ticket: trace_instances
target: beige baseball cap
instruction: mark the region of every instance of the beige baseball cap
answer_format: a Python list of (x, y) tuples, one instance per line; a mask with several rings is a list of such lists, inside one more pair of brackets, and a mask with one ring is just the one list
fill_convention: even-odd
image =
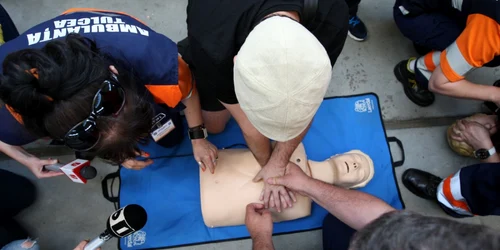
[(325, 49), (315, 36), (299, 23), (287, 17), (275, 16), (262, 21), (251, 31), (237, 55), (234, 67), (234, 83), (236, 96), (242, 109), (255, 128), (266, 137), (276, 141), (287, 141), (296, 137), (305, 130), (315, 114), (324, 97), (331, 78), (332, 66), (327, 53)]

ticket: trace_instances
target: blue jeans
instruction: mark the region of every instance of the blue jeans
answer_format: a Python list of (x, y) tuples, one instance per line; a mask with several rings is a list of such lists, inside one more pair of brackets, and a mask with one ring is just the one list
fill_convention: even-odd
[(40, 249), (38, 244), (36, 240), (32, 240), (28, 238), (29, 239), (24, 240), (20, 240), (14, 241), (8, 244), (1, 249), (0, 250), (24, 250), (28, 249), (33, 250), (38, 250)]

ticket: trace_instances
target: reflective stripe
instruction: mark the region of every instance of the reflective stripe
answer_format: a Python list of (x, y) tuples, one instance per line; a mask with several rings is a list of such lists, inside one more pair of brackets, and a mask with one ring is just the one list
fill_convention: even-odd
[(461, 195), (460, 176), (460, 170), (458, 172), (450, 176), (441, 182), (438, 188), (437, 198), (440, 203), (449, 208), (455, 212), (459, 214), (466, 215), (473, 215), (470, 210), (466, 202), (465, 198)]
[(463, 0), (452, 0), (452, 7), (453, 7), (458, 10), (461, 11), (462, 9)]
[(424, 58), (424, 63), (428, 71), (434, 71), (437, 65), (439, 65), (440, 59), (440, 52), (438, 51), (434, 51), (436, 52), (431, 52), (425, 55)]
[(415, 72), (419, 71), (427, 80), (429, 80), (432, 74), (432, 71), (428, 70), (427, 66), (426, 66), (424, 57), (421, 57), (417, 59), (416, 64), (416, 68)]
[(432, 57), (433, 61), (436, 66), (440, 64), (440, 58), (441, 52), (437, 51), (433, 52), (432, 53)]
[(474, 68), (464, 57), (458, 47), (456, 42), (454, 42), (446, 49), (446, 64), (447, 62), (449, 66), (454, 72), (454, 73), (460, 76), (464, 76), (467, 73), (472, 69)]
[(22, 116), (18, 113), (10, 106), (6, 104), (5, 105), (4, 107), (10, 112), (10, 113), (15, 119), (15, 120), (21, 124), (24, 124)]

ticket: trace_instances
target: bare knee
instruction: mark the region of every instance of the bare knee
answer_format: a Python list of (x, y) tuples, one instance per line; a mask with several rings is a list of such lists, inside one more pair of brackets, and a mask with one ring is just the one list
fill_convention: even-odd
[[(39, 247), (36, 240), (32, 240), (28, 238), (29, 239), (23, 240), (17, 240), (10, 243), (5, 246), (5, 249), (22, 249), (39, 250)], [(4, 249), (3, 247), (2, 249)]]
[(37, 242), (38, 241), (34, 240), (28, 239), (24, 241), (21, 245), (22, 248), (25, 249), (38, 249), (37, 244), (36, 246)]
[(208, 133), (213, 134), (218, 134), (224, 131), (225, 127), (225, 124), (205, 124), (205, 126), (207, 130)]
[(208, 133), (215, 134), (216, 134), (220, 133), (224, 131), (225, 127), (231, 116), (228, 110), (224, 110), (220, 111), (202, 111), (205, 128), (207, 129)]

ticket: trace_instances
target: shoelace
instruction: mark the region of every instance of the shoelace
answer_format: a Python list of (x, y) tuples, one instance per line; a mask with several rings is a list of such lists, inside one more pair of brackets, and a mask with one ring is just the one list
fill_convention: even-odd
[(358, 17), (356, 16), (354, 16), (350, 18), (349, 21), (349, 25), (355, 26), (360, 23), (360, 21)]

